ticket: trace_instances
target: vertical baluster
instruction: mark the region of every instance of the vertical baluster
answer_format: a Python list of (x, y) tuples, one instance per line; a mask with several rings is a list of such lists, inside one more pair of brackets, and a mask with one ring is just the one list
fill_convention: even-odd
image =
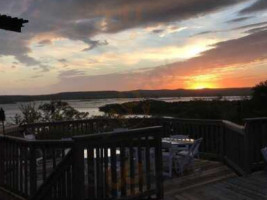
[(71, 168), (69, 165), (67, 168), (67, 178), (66, 176), (67, 182), (66, 180), (67, 184), (67, 189), (66, 193), (67, 191), (67, 196), (68, 198), (66, 199), (72, 199), (72, 195), (71, 197), (72, 192), (71, 189), (72, 191), (71, 185), (72, 181), (71, 183)]
[(52, 159), (53, 165), (53, 169), (55, 169), (56, 165), (56, 152), (55, 154), (56, 149), (55, 148), (57, 147), (52, 147)]
[(98, 168), (100, 168), (100, 148), (97, 147), (96, 149), (95, 147), (96, 155), (95, 161), (96, 165), (96, 190), (97, 190), (96, 194), (96, 198), (99, 199), (100, 199), (101, 193), (100, 186), (101, 188), (100, 181), (100, 170), (102, 170)]
[(143, 167), (142, 152), (142, 145), (141, 147), (142, 138), (138, 138), (138, 147), (137, 149), (138, 153), (137, 151), (138, 155), (138, 177), (139, 191), (140, 193), (143, 192)]
[(42, 173), (43, 177), (43, 183), (46, 179), (46, 173), (47, 175), (46, 169), (46, 154), (45, 147), (43, 147), (42, 150), (42, 162), (43, 160), (42, 164), (42, 168), (43, 174)]
[(109, 182), (110, 174), (108, 173), (109, 171), (109, 162), (108, 151), (108, 147), (107, 145), (105, 149), (104, 147), (104, 172), (105, 170), (104, 183), (105, 193), (104, 197), (107, 198), (109, 197), (110, 188), (109, 187)]
[(18, 146), (18, 145), (16, 142), (14, 146), (15, 150), (15, 191), (19, 191), (19, 163), (18, 165), (19, 161)]
[(28, 188), (29, 188), (28, 185), (28, 146), (24, 146), (24, 183), (25, 187), (24, 185), (25, 190), (24, 191), (26, 196), (28, 196), (29, 193)]
[(146, 137), (146, 151), (145, 149), (146, 155), (146, 180), (147, 190), (149, 191), (151, 188), (151, 176), (150, 161), (151, 163), (150, 158), (151, 154), (150, 153), (150, 142), (149, 137)]
[(74, 154), (73, 159), (74, 157), (73, 166), (73, 187), (74, 191), (73, 191), (75, 200), (76, 199), (84, 199), (85, 178), (84, 175), (84, 148), (83, 143), (77, 140), (74, 145), (73, 150), (74, 150)]
[(132, 195), (135, 194), (135, 169), (134, 152), (133, 146), (130, 146), (130, 190)]
[(94, 164), (94, 149), (92, 148), (87, 148), (87, 160), (88, 176), (88, 199), (94, 199), (96, 198), (95, 189), (95, 181)]
[(32, 144), (30, 147), (30, 195), (34, 195), (37, 189), (37, 177), (36, 160), (36, 149)]
[(20, 158), (19, 165), (20, 170), (19, 168), (19, 175), (20, 185), (19, 189), (20, 188), (19, 190), (22, 194), (23, 190), (23, 149), (22, 144), (20, 144), (19, 151), (19, 160)]
[(126, 181), (126, 164), (125, 166), (126, 162), (125, 151), (125, 146), (123, 145), (121, 145), (120, 150), (120, 160), (121, 176), (121, 197), (127, 196), (126, 195), (126, 186), (127, 188)]
[(159, 136), (155, 136), (156, 144), (155, 154), (156, 172), (156, 185), (157, 195), (157, 199), (162, 199), (163, 197), (163, 185), (162, 168), (162, 151), (161, 137)]
[(3, 146), (4, 146), (4, 142), (2, 136), (0, 139), (0, 186), (2, 186), (4, 181), (4, 154), (3, 156), (4, 151)]
[(116, 198), (118, 194), (117, 193), (117, 166), (116, 151), (116, 147), (112, 146), (111, 149), (111, 172), (112, 188), (112, 197), (115, 198)]

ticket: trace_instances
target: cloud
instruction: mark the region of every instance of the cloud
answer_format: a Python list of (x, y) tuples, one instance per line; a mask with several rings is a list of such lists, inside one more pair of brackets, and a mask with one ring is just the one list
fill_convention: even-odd
[(204, 35), (212, 33), (215, 33), (217, 31), (202, 31), (204, 32), (200, 32), (193, 35), (192, 36)]
[(63, 79), (67, 78), (80, 76), (85, 74), (85, 72), (81, 70), (71, 69), (73, 70), (65, 70), (60, 72), (59, 77), (59, 78)]
[(58, 59), (59, 62), (64, 63), (68, 62), (68, 60), (63, 58), (62, 59)]
[(108, 42), (106, 40), (102, 41), (94, 40), (90, 40), (86, 43), (89, 44), (89, 47), (82, 50), (85, 51), (89, 51), (99, 46), (104, 46), (108, 45)]
[(245, 14), (255, 12), (262, 11), (266, 9), (267, 9), (267, 1), (265, 0), (258, 0), (250, 6), (240, 11), (241, 14)]
[(266, 30), (267, 30), (267, 26), (262, 26), (264, 27), (260, 27), (247, 30), (246, 33), (251, 34), (259, 32)]
[[(13, 56), (19, 61), (28, 66), (38, 65), (46, 71), (50, 68), (41, 64), (40, 62), (29, 56), (31, 51), (30, 46), (32, 39), (39, 35), (52, 35), (55, 37), (61, 37), (85, 42), (89, 46), (83, 50), (91, 50), (99, 46), (108, 44), (108, 41), (97, 41), (90, 39), (94, 36), (100, 33), (114, 33), (136, 27), (144, 27), (153, 24), (163, 23), (183, 20), (213, 12), (226, 6), (246, 1), (246, 0), (190, 0), (186, 1), (182, 0), (168, 0), (164, 1), (160, 0), (144, 0), (140, 1), (132, 0), (101, 0), (103, 1), (91, 0), (86, 1), (82, 0), (69, 1), (71, 0), (41, 0), (37, 1), (31, 0), (1, 0), (0, 5), (0, 12), (7, 11), (12, 15), (24, 18), (30, 21), (23, 30), (22, 35), (6, 34), (0, 35), (0, 40), (1, 46), (0, 55), (9, 55)], [(40, 46), (49, 44), (49, 40), (43, 40), (39, 42)]]
[[(199, 56), (182, 62), (173, 63), (166, 66), (160, 66), (152, 70), (146, 70), (138, 72), (119, 74), (120, 73), (94, 76), (88, 76), (79, 72), (74, 72), (76, 76), (59, 76), (60, 80), (57, 84), (52, 87), (55, 91), (63, 91), (72, 90), (77, 91), (77, 87), (81, 90), (130, 90), (142, 88), (147, 89), (178, 88), (185, 87), (184, 82), (192, 77), (197, 77), (202, 74), (223, 73), (231, 72), (233, 77), (240, 75), (235, 72), (245, 70), (247, 65), (252, 65), (260, 61), (267, 60), (267, 54), (266, 50), (267, 42), (267, 31), (257, 32), (247, 36), (237, 39), (230, 40), (216, 44), (213, 49), (206, 51)], [(256, 81), (257, 77), (254, 77), (254, 82)], [(246, 76), (242, 78), (246, 81)], [(73, 74), (71, 71), (67, 74)], [(251, 79), (249, 83), (253, 82)], [(224, 78), (228, 81), (227, 77)]]
[(242, 26), (237, 27), (230, 30), (237, 30), (244, 29), (248, 29), (257, 27), (267, 25), (267, 22), (258, 22), (260, 23), (255, 23)]
[(30, 77), (33, 79), (39, 78), (44, 76), (42, 75), (34, 75)]
[(231, 19), (233, 20), (226, 21), (226, 23), (234, 23), (244, 21), (253, 17), (238, 17), (240, 18)]
[(38, 42), (39, 47), (41, 47), (52, 44), (52, 41), (48, 39), (44, 39), (46, 40), (40, 40), (42, 41)]

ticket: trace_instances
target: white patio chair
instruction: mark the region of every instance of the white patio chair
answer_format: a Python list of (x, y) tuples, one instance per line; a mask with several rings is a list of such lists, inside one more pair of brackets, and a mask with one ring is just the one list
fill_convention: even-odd
[(267, 171), (267, 147), (266, 147), (261, 150), (261, 151), (266, 164), (265, 170)]
[[(24, 134), (24, 138), (27, 140), (36, 140), (36, 136), (33, 134)], [(36, 164), (38, 167), (41, 163), (43, 159), (43, 157), (37, 157), (36, 160)], [(37, 154), (40, 155), (42, 154), (40, 150), (40, 149), (35, 150), (39, 153)]]
[(201, 138), (196, 140), (195, 140), (194, 144), (190, 147), (188, 151), (183, 151), (178, 153), (174, 155), (174, 163), (176, 172), (181, 175), (183, 174), (185, 167), (189, 167), (193, 165), (194, 156), (195, 157), (199, 155), (199, 147), (203, 139)]
[(203, 139), (204, 138), (200, 138), (196, 140), (195, 140), (193, 144), (193, 145), (190, 146), (188, 150), (184, 150), (179, 152), (178, 155), (183, 156), (187, 156), (189, 154), (190, 156), (199, 158), (199, 147)]
[[(162, 153), (163, 169), (163, 175), (170, 177), (172, 177), (173, 163), (173, 154), (174, 154), (171, 143), (163, 142), (162, 143), (162, 149), (168, 149), (168, 151), (163, 151)], [(166, 168), (167, 170), (167, 171), (165, 170)]]
[[(180, 140), (184, 140), (189, 139), (189, 136), (187, 135), (171, 135), (170, 138), (172, 138)], [(180, 151), (183, 150), (188, 150), (189, 148), (189, 146), (184, 144), (178, 144), (180, 145), (176, 145), (176, 146)]]
[(187, 135), (171, 135), (170, 137), (172, 138), (184, 140), (182, 139), (189, 139), (189, 136)]

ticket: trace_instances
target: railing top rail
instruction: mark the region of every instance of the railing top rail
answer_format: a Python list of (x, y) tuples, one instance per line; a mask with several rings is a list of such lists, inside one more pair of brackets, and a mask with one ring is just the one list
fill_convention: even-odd
[(135, 129), (125, 130), (116, 132), (112, 131), (113, 132), (107, 132), (99, 134), (94, 134), (82, 136), (74, 136), (73, 139), (76, 140), (85, 141), (89, 140), (92, 141), (97, 139), (98, 140), (110, 138), (108, 139), (115, 139), (127, 137), (128, 138), (134, 137), (138, 137), (143, 136), (143, 137), (148, 136), (157, 136), (164, 135), (163, 129), (162, 126), (154, 126), (152, 127), (141, 128)]
[(228, 128), (235, 131), (236, 132), (237, 132), (243, 135), (245, 134), (245, 127), (241, 125), (236, 124), (232, 122), (225, 120), (223, 120), (223, 124)]
[(172, 121), (178, 121), (176, 120), (187, 122), (188, 120), (188, 122), (213, 123), (222, 123), (222, 120), (204, 119), (198, 119), (180, 118), (163, 118), (155, 117), (151, 117), (149, 118), (135, 118), (119, 119), (115, 119), (111, 118), (107, 119), (94, 119), (76, 120), (63, 121), (51, 122), (45, 122), (33, 123), (29, 124), (21, 125), (21, 127), (36, 127), (40, 126), (57, 125), (65, 124), (78, 123), (92, 122), (103, 121), (109, 121), (128, 120), (153, 120)]
[(207, 119), (195, 119), (179, 118), (169, 118), (171, 119), (166, 119), (164, 120), (177, 121), (191, 122), (204, 123), (222, 123), (223, 120), (219, 120)]
[(254, 121), (267, 121), (267, 117), (261, 117), (259, 118), (245, 118), (244, 120), (245, 122)]
[(73, 141), (72, 139), (68, 140), (30, 140), (23, 138), (16, 137), (12, 136), (4, 136), (0, 135), (0, 138), (7, 140), (13, 141), (19, 143), (33, 145), (53, 145), (57, 144), (66, 146), (70, 145), (70, 147), (73, 143)]

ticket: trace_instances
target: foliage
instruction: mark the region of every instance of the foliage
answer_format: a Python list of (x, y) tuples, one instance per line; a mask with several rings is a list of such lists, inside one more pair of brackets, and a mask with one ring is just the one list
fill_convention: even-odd
[[(16, 117), (17, 122), (23, 123), (35, 123), (41, 121), (42, 117), (41, 113), (37, 108), (35, 103), (30, 103), (26, 104), (21, 104), (19, 107), (20, 110), (22, 114), (22, 115), (20, 118), (18, 114), (14, 117)], [(20, 121), (17, 120), (22, 120)]]
[(51, 101), (50, 103), (46, 103), (39, 106), (39, 110), (41, 111), (42, 115), (42, 120), (47, 122), (56, 121), (74, 120), (78, 120), (87, 118), (89, 113), (87, 112), (80, 112), (72, 107), (66, 102), (60, 101)]
[(253, 99), (256, 103), (261, 104), (266, 104), (267, 102), (267, 80), (263, 82), (261, 82), (254, 87), (253, 87), (252, 91), (253, 89)]
[(22, 115), (16, 114), (13, 120), (16, 124), (26, 123), (47, 122), (63, 121), (70, 120), (79, 120), (88, 118), (89, 113), (87, 112), (79, 112), (79, 111), (75, 109), (66, 102), (60, 101), (50, 101), (52, 102), (42, 104), (37, 108), (36, 104), (34, 103), (21, 104), (19, 107), (20, 111), (21, 111)]

